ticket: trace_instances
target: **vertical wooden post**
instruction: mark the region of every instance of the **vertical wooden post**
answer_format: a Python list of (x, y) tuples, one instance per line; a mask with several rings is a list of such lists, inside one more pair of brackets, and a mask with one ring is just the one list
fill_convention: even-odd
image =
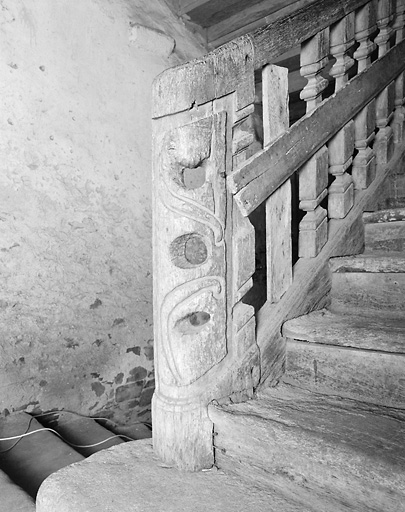
[[(379, 94), (376, 100), (376, 122), (377, 130), (374, 146), (377, 159), (377, 164), (386, 164), (390, 159), (394, 150), (394, 139), (392, 127), (390, 125), (393, 118), (393, 114), (395, 98), (395, 82), (392, 82)], [(393, 4), (392, 0), (378, 0), (377, 9), (377, 24), (379, 31), (375, 41), (378, 46), (378, 54), (379, 58), (385, 55), (389, 48), (389, 41), (393, 30), (391, 25), (393, 20)]]
[[(353, 161), (352, 176), (355, 189), (364, 189), (368, 187), (375, 177), (376, 163), (375, 153), (371, 146), (375, 136), (375, 127), (376, 123), (375, 114), (375, 99), (354, 117), (355, 127), (355, 146), (357, 154)], [(375, 2), (369, 2), (356, 12), (355, 23), (355, 38), (359, 45), (353, 56), (358, 62), (358, 72), (364, 71), (371, 64), (371, 53), (376, 48), (376, 44), (371, 41), (370, 36), (377, 29)]]
[(299, 170), (299, 197), (300, 201), (299, 206), (301, 210), (307, 212), (301, 221), (299, 227), (299, 257), (309, 258), (317, 256), (327, 240), (328, 229), (327, 228), (327, 211), (319, 205), (327, 195), (328, 175), (328, 151), (325, 145)]
[[(353, 160), (354, 142), (354, 122), (350, 121), (347, 125), (338, 132), (328, 143), (329, 155), (329, 173), (335, 177), (329, 188), (328, 211), (330, 218), (344, 218), (353, 206), (354, 198), (354, 189), (352, 177), (346, 172)], [(336, 91), (343, 87), (347, 80), (347, 73), (354, 62), (347, 54), (348, 51), (354, 43), (354, 13), (346, 16), (340, 21), (331, 26), (331, 53), (337, 60), (336, 64), (340, 62), (339, 66), (331, 68), (330, 73), (336, 80), (335, 89)]]
[(354, 38), (355, 13), (352, 12), (341, 20), (334, 24), (330, 28), (330, 53), (336, 60), (329, 73), (333, 77), (335, 78), (335, 91), (340, 89), (347, 83), (348, 77), (348, 70), (353, 66), (354, 60), (347, 54), (355, 42)]
[(375, 41), (378, 47), (378, 57), (380, 58), (388, 52), (389, 48), (389, 40), (392, 34), (393, 29), (392, 27), (392, 23), (394, 16), (394, 11), (393, 0), (377, 0), (377, 24), (379, 31)]
[(375, 154), (371, 146), (375, 136), (375, 113), (376, 109), (375, 104), (375, 99), (361, 110), (354, 120), (355, 126), (355, 146), (357, 154), (353, 162), (352, 175), (354, 186), (356, 190), (366, 189), (375, 178), (376, 164)]
[(358, 61), (358, 71), (359, 73), (367, 69), (371, 62), (371, 54), (377, 45), (369, 38), (376, 31), (376, 19), (375, 2), (370, 1), (358, 10), (355, 16), (355, 39), (360, 44), (352, 56)]
[[(299, 248), (298, 253), (299, 257), (316, 257), (327, 240), (327, 211), (319, 205), (327, 194), (328, 174), (328, 150), (324, 145), (299, 171), (298, 175), (299, 183), (299, 208), (307, 212), (301, 221), (299, 227)], [(301, 50), (301, 68), (300, 73), (308, 79), (308, 83), (301, 93), (301, 98), (305, 100), (308, 114), (322, 99), (321, 93), (328, 86), (328, 81), (319, 75), (328, 62), (329, 44), (329, 32), (325, 30), (303, 43)], [(312, 77), (313, 72), (316, 68), (318, 75)]]
[[(291, 179), (287, 181), (273, 193), (266, 202), (266, 244), (267, 266), (267, 299), (272, 302), (277, 302), (288, 289), (292, 281), (292, 252), (291, 229)], [(267, 146), (288, 129), (289, 123), (288, 96), (288, 69), (275, 66), (268, 65), (263, 68), (262, 74), (263, 84), (263, 125), (264, 147)]]
[[(394, 143), (400, 143), (404, 139), (405, 125), (405, 72), (402, 72), (395, 81), (395, 108), (394, 117), (392, 125), (394, 132)], [(396, 34), (396, 44), (400, 43), (405, 38), (405, 0), (396, 0), (395, 18), (393, 27)]]
[(249, 137), (242, 140), (234, 128), (253, 111), (254, 90), (253, 49), (249, 38), (240, 38), (237, 43), (228, 44), (200, 60), (167, 70), (154, 83), (154, 128), (153, 135), (154, 157), (153, 185), (154, 271), (154, 311), (156, 387), (153, 399), (153, 440), (155, 453), (166, 463), (187, 471), (211, 467), (214, 463), (213, 426), (208, 416), (208, 404), (215, 398), (252, 393), (260, 376), (259, 356), (255, 338), (254, 309), (241, 301), (251, 286), (251, 277), (255, 269), (254, 232), (249, 220), (236, 212), (231, 193), (227, 190), (226, 175), (232, 171), (232, 158), (249, 144)]

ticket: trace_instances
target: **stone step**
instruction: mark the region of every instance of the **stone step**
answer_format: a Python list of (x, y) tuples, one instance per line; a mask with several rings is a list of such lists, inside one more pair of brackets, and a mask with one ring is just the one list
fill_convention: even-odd
[[(66, 444), (56, 435), (48, 431), (41, 431), (16, 440), (0, 441), (0, 451), (3, 451), (0, 458), (0, 469), (6, 473), (17, 484), (35, 499), (39, 487), (45, 478), (62, 467), (81, 461), (84, 457)], [(37, 420), (27, 413), (19, 412), (0, 417), (0, 438), (8, 437), (35, 431), (44, 428)]]
[[(7, 474), (0, 470), (0, 510), (6, 512), (35, 512), (35, 504), (34, 499), (30, 496), (10, 479)], [(0, 458), (2, 455), (0, 452)]]
[(112, 432), (96, 422), (94, 419), (75, 414), (67, 411), (61, 411), (37, 416), (41, 424), (55, 430), (78, 452), (85, 457), (87, 457), (103, 449), (125, 442), (121, 437), (115, 437)]
[(237, 475), (252, 487), (284, 493), (291, 500), (301, 504), (300, 510), (375, 512), (397, 512), (404, 509), (405, 497), (405, 415), (386, 407), (380, 408), (349, 400), (314, 394), (282, 384), (277, 387), (260, 392), (257, 398), (246, 403), (209, 406), (209, 414), (214, 424), (214, 438), (217, 467), (229, 473)]
[(36, 512), (92, 512), (96, 511), (145, 512), (204, 512), (209, 511), (232, 512), (310, 512), (314, 509), (303, 509), (274, 491), (265, 492), (246, 484), (238, 478), (228, 475), (214, 467), (210, 470), (199, 472), (182, 472), (161, 462), (154, 453), (151, 440), (145, 439), (118, 445), (99, 452), (79, 463), (64, 468), (48, 477), (41, 486), (37, 497)]
[(324, 309), (286, 322), (283, 327), (283, 336), (287, 338), (286, 374), (285, 381), (319, 393), (334, 394), (345, 397), (405, 409), (405, 317), (396, 318), (368, 317), (356, 314), (339, 314)]
[(363, 215), (363, 221), (365, 224), (374, 223), (381, 223), (401, 221), (405, 221), (405, 208), (392, 208), (388, 209), (380, 210), (373, 212), (365, 212)]
[(385, 251), (392, 252), (405, 251), (405, 220), (401, 221), (368, 223), (365, 224), (365, 252)]
[(330, 309), (335, 312), (355, 312), (360, 315), (394, 317), (405, 314), (405, 255), (399, 252), (395, 253), (374, 252), (350, 257), (334, 258), (330, 260), (330, 266), (332, 273), (331, 304)]
[(329, 266), (332, 273), (377, 273), (381, 272), (386, 273), (400, 273), (405, 272), (405, 254), (398, 252), (369, 252), (352, 256), (338, 257), (329, 259)]

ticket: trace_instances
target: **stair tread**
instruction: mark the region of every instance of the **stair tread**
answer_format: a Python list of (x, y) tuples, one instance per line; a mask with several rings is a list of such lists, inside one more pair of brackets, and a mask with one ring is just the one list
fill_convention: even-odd
[(104, 427), (91, 418), (78, 415), (68, 411), (60, 411), (36, 417), (45, 426), (54, 429), (83, 456), (87, 457), (99, 451), (124, 442), (120, 437), (113, 437), (114, 433)]
[(401, 273), (405, 272), (405, 255), (401, 252), (388, 252), (368, 251), (358, 255), (331, 258), (329, 264), (331, 271), (335, 273), (352, 272), (360, 272), (375, 273), (379, 272), (390, 273)]
[(363, 222), (367, 224), (368, 223), (381, 223), (388, 222), (405, 221), (405, 208), (398, 207), (400, 208), (391, 208), (377, 211), (373, 212), (365, 212), (363, 215)]
[(283, 326), (283, 336), (307, 342), (368, 350), (405, 354), (405, 317), (389, 318), (362, 316), (355, 314), (339, 314), (324, 309), (287, 321)]
[(383, 222), (369, 223), (365, 225), (365, 246), (367, 251), (404, 252), (405, 242), (405, 221), (387, 222)]
[[(67, 465), (83, 460), (82, 456), (53, 433), (48, 431), (40, 431), (40, 432), (21, 438), (19, 442), (14, 445), (16, 440), (0, 441), (0, 450), (9, 450), (2, 453), (0, 459), (0, 468), (8, 474), (12, 480), (22, 487), (27, 493), (34, 497), (44, 479), (52, 473)], [(0, 438), (18, 435), (44, 428), (35, 418), (25, 412), (20, 412), (0, 417)]]
[(253, 510), (271, 512), (307, 512), (303, 508), (297, 507), (275, 492), (266, 493), (247, 485), (239, 479), (225, 474), (214, 467), (210, 470), (197, 472), (183, 472), (161, 462), (154, 453), (151, 440), (146, 440), (124, 443), (99, 452), (79, 463), (65, 468), (50, 476), (41, 487), (37, 501), (37, 512), (50, 512), (61, 511), (65, 512), (92, 511), (128, 511), (137, 512), (154, 511), (177, 512), (205, 512), (209, 510), (225, 512), (249, 512)]
[(0, 470), (0, 484), (1, 510), (12, 512), (35, 512), (35, 505), (34, 500), (17, 485), (11, 481), (7, 474)]
[[(405, 411), (368, 404), (338, 397), (316, 394), (281, 383), (277, 388), (267, 389), (259, 393), (256, 399), (241, 404), (213, 405), (209, 407), (210, 417), (214, 423), (215, 437), (219, 468), (222, 464), (229, 468), (241, 461), (262, 473), (256, 476), (263, 484), (283, 486), (282, 476), (289, 487), (294, 483), (299, 494), (306, 488), (312, 494), (325, 492), (327, 496), (339, 496), (347, 499), (348, 507), (343, 506), (337, 510), (382, 510), (379, 500), (384, 504), (384, 510), (396, 511), (405, 494)], [(366, 504), (373, 504), (369, 509)]]

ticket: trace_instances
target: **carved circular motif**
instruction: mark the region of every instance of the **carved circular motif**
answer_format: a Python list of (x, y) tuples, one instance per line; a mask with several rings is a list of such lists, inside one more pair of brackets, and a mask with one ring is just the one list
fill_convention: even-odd
[(201, 265), (207, 260), (208, 254), (207, 247), (201, 236), (196, 233), (189, 233), (178, 237), (171, 243), (170, 250), (171, 258), (174, 265), (180, 268), (189, 268)]

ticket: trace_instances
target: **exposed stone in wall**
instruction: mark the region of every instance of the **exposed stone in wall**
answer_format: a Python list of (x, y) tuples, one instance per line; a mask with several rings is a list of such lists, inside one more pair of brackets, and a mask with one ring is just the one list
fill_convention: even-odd
[[(0, 311), (0, 410), (45, 410), (63, 408), (87, 414), (106, 414), (119, 420), (149, 419), (150, 401), (153, 390), (153, 361), (150, 186), (151, 160), (150, 98), (152, 81), (158, 73), (181, 59), (198, 55), (203, 48), (190, 40), (183, 26), (175, 20), (168, 9), (157, 1), (43, 0), (0, 0), (0, 101), (1, 105), (0, 238), (1, 268)], [(167, 32), (176, 39), (176, 51), (168, 58), (130, 45), (130, 26), (136, 22)]]

